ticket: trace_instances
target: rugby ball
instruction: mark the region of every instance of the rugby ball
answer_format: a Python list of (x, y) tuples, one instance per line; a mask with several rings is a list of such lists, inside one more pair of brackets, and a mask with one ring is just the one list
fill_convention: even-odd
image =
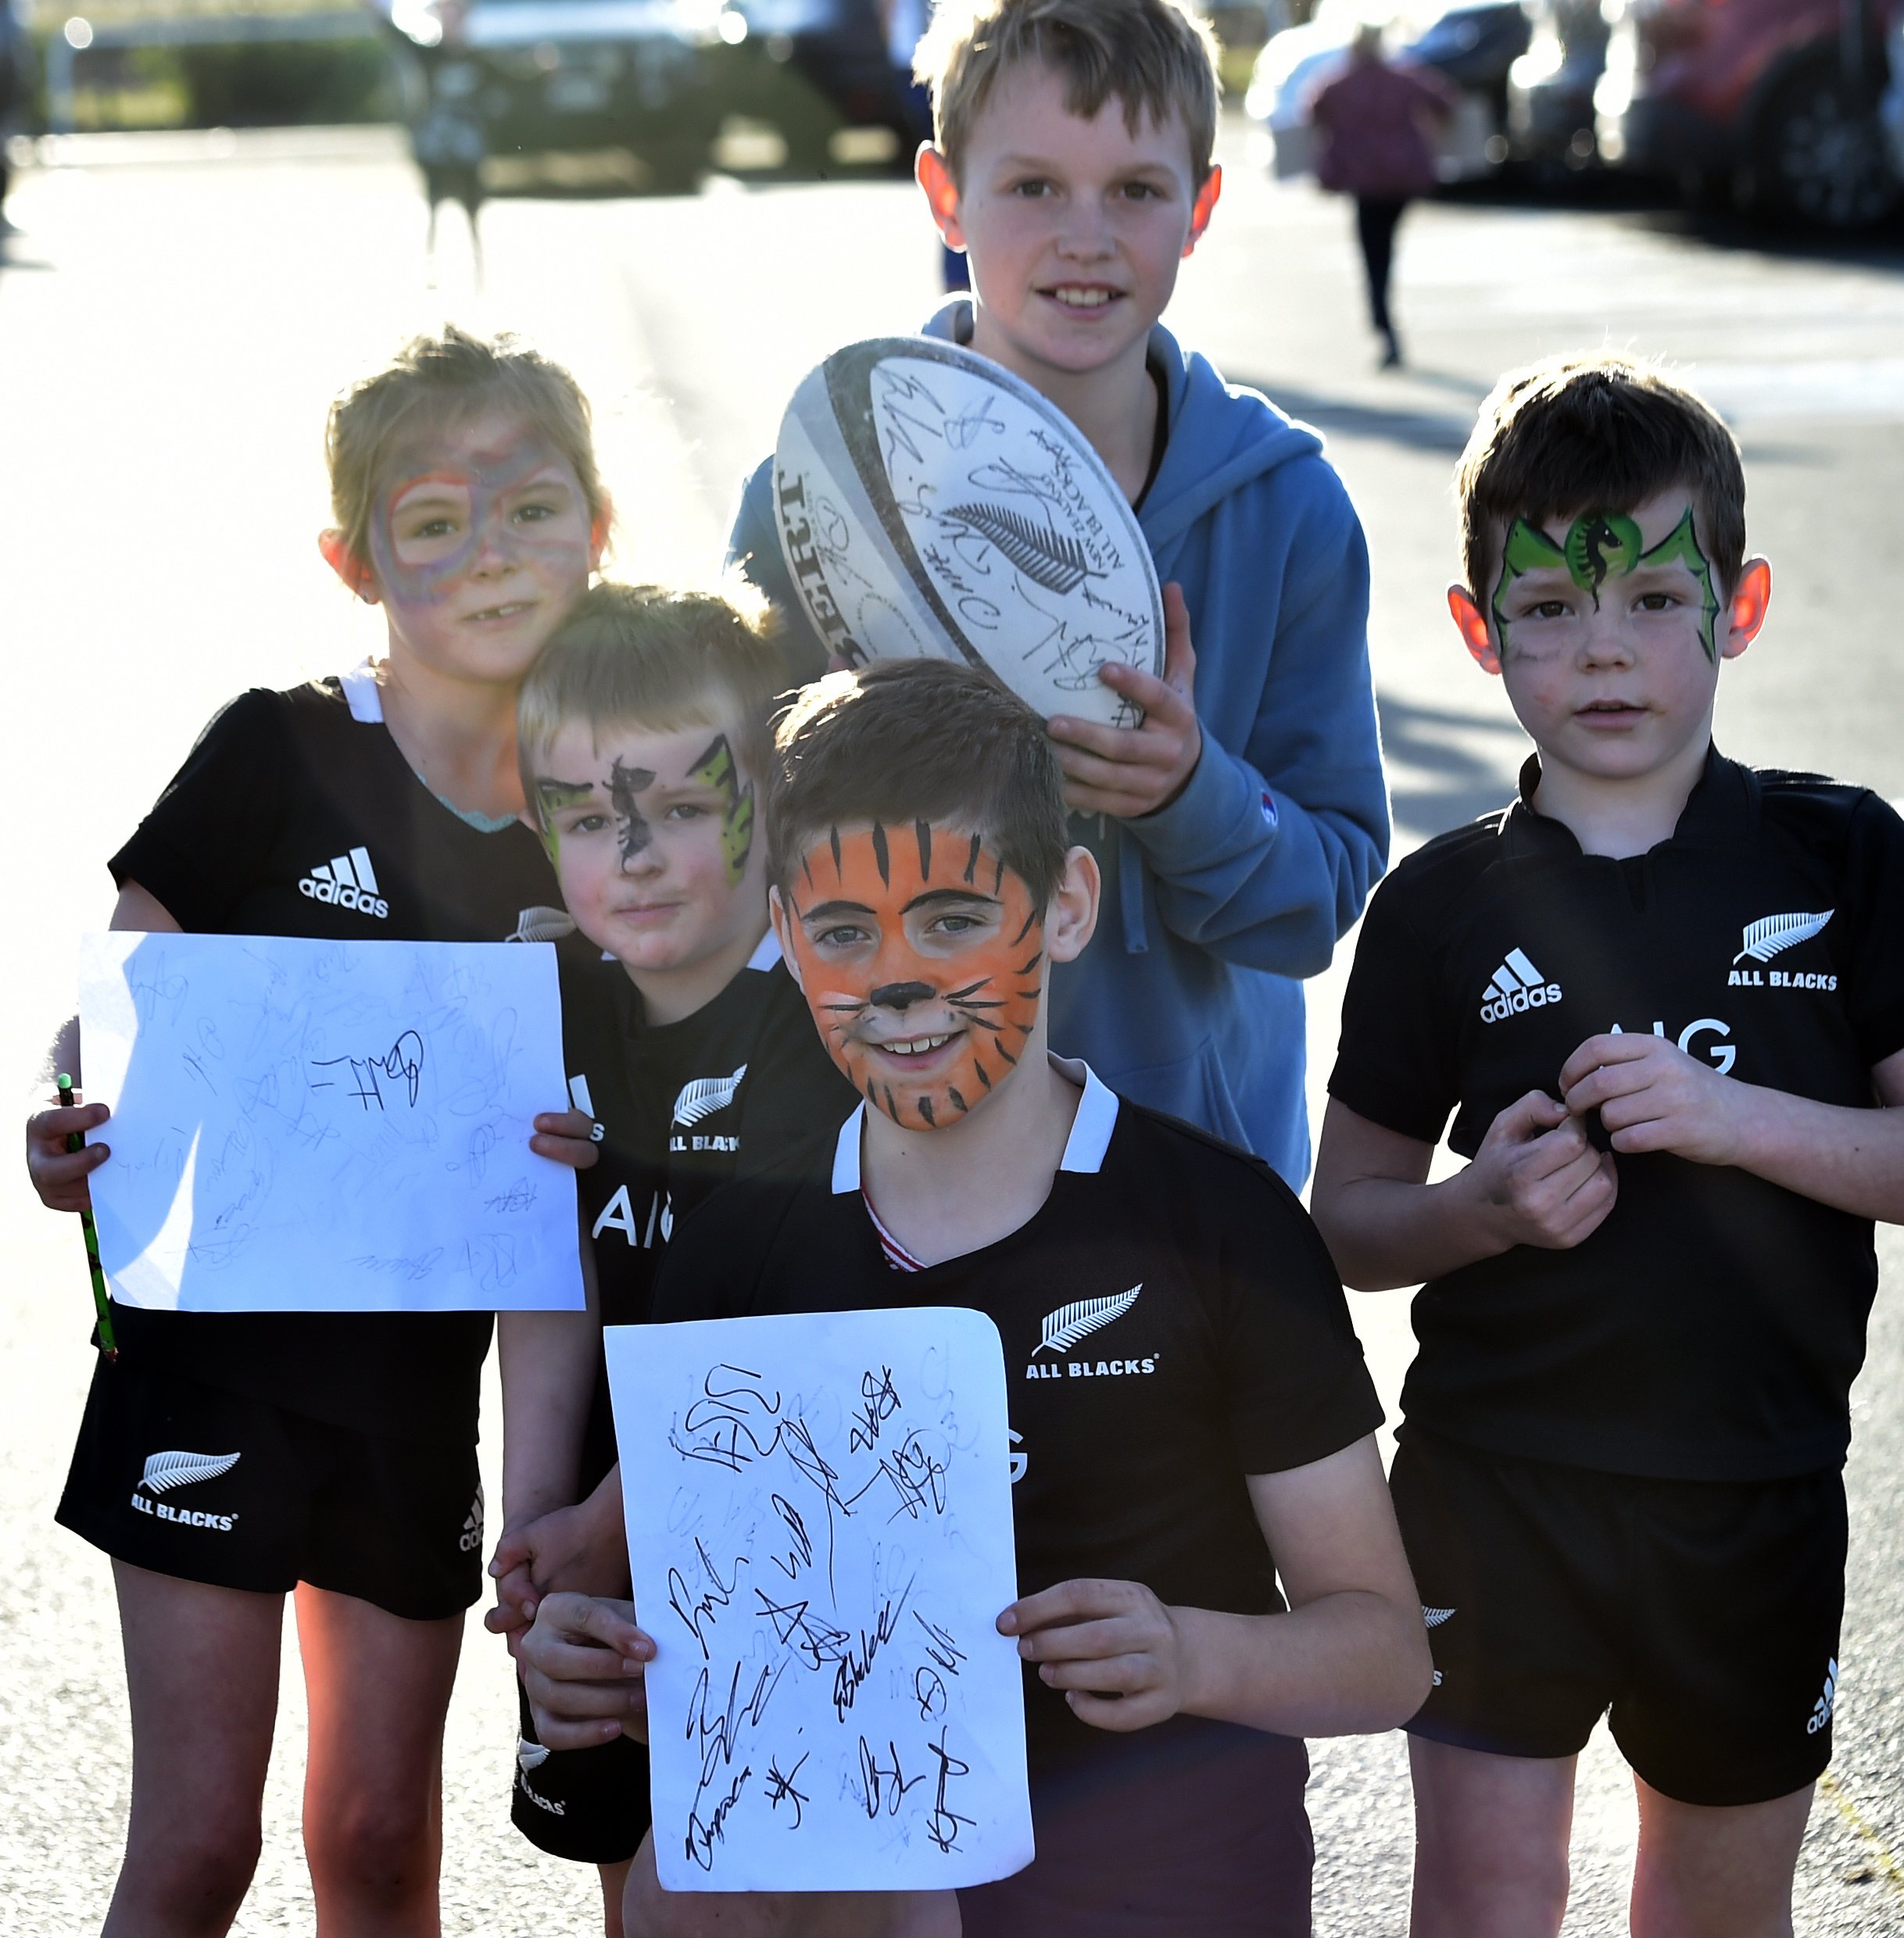
[(989, 359), (936, 338), (902, 338), (864, 341), (839, 351), (802, 381), (784, 416), (772, 467), (775, 506), (782, 552), (803, 609), (830, 652), (850, 665), (892, 656), (939, 656), (988, 670), (1047, 718), (1058, 713), (1126, 727), (1138, 724), (1142, 713), (1097, 677), (1099, 666), (1116, 661), (1161, 675), (1165, 645), (1161, 596), (1152, 559), (1129, 503), (1083, 435), (1038, 392)]

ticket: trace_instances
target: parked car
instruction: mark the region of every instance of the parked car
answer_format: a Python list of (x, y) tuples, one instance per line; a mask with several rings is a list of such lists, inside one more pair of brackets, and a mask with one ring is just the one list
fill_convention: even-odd
[[(1396, 28), (1395, 58), (1436, 69), (1461, 91), (1462, 105), (1442, 135), (1439, 163), (1444, 181), (1464, 181), (1491, 173), (1507, 156), (1504, 127), (1508, 70), (1527, 45), (1530, 24), (1519, 0), (1463, 0), (1462, 4), (1419, 6), (1402, 16)], [(1244, 109), (1272, 136), (1276, 175), (1288, 177), (1311, 172), (1315, 155), (1308, 105), (1316, 92), (1347, 64), (1349, 45), (1364, 9), (1360, 0), (1322, 0), (1312, 20), (1272, 36), (1257, 57)]]
[(1887, 148), (1879, 109), (1887, 70), (1884, 40), (1904, 0), (1616, 0), (1603, 75), (1595, 90), (1595, 130), (1601, 157), (1610, 165), (1674, 179), (1698, 194), (1735, 187), (1747, 201), (1780, 215), (1841, 230), (1867, 227), (1890, 212), (1904, 195), (1904, 183)]
[[(732, 51), (726, 56), (730, 71), (741, 76), (735, 91), (748, 111), (778, 124), (796, 166), (825, 166), (830, 138), (834, 127), (890, 130), (896, 164), (909, 170), (918, 139), (929, 130), (909, 96), (905, 77), (889, 55), (882, 16), (875, 0), (726, 0), (721, 34)], [(775, 71), (796, 77), (827, 112), (818, 116), (803, 112), (775, 84)]]
[[(473, 0), (453, 9), (456, 60), (467, 69), (464, 106), (481, 124), (490, 157), (621, 150), (639, 157), (650, 185), (666, 190), (691, 188), (705, 164), (723, 116), (722, 98), (711, 55), (720, 44), (718, 5), (705, 0)], [(390, 26), (417, 48), (436, 49), (444, 41), (445, 6), (438, 0), (387, 0)]]
[(1518, 162), (1548, 167), (1584, 168), (1596, 160), (1594, 92), (1604, 67), (1609, 27), (1600, 0), (1523, 0), (1531, 23), (1530, 45), (1509, 70), (1506, 95), (1506, 128), (1511, 158)]

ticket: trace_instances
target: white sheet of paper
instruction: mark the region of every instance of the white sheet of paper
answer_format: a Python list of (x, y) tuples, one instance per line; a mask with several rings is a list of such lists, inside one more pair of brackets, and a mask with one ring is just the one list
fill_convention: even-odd
[(970, 1309), (920, 1308), (610, 1328), (605, 1332), (638, 1619), (658, 1647), (646, 1673), (656, 1847), (660, 1881), (667, 1890), (927, 1890), (971, 1886), (1013, 1874), (1033, 1858), (1021, 1662), (994, 1621), (1016, 1597), (1004, 1364), (996, 1325)]
[(548, 944), (470, 944), (113, 932), (82, 939), (79, 982), (85, 1098), (110, 1106), (110, 1157), (90, 1181), (102, 1263), (116, 1297), (131, 1306), (199, 1311), (331, 1311), (574, 1309), (583, 1307), (574, 1172), (528, 1150), (532, 1115), (567, 1104), (555, 954)]

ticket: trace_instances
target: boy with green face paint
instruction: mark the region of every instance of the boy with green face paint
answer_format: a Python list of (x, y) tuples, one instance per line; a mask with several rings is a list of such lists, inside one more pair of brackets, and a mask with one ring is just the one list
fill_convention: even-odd
[[(764, 830), (757, 830), (754, 803), (771, 745), (767, 722), (786, 679), (778, 652), (730, 600), (707, 594), (600, 582), (582, 595), (549, 638), (524, 681), (517, 720), (523, 788), (553, 866), (567, 914), (593, 950), (563, 967), (564, 1042), (578, 1164), (589, 1313), (507, 1315), (500, 1330), (504, 1402), (503, 1532), (492, 1568), (498, 1597), (490, 1628), (518, 1636), (549, 1591), (621, 1587), (626, 1565), (600, 1325), (644, 1322), (675, 1221), (723, 1181), (768, 1165), (799, 1138), (836, 1127), (856, 1100), (817, 1039), (768, 927)], [(513, 1777), (512, 1821), (540, 1850), (600, 1869), (608, 1938), (617, 1938), (625, 1872), (648, 1825), (646, 1752), (632, 1741), (564, 1750), (539, 1742), (525, 1707)]]
[(1561, 544), (1521, 517), (1513, 520), (1502, 547), (1502, 563), (1491, 607), (1498, 627), (1505, 627), (1504, 596), (1515, 581), (1530, 572), (1564, 567), (1575, 585), (1590, 592), (1598, 610), (1601, 585), (1611, 574), (1623, 576), (1647, 567), (1684, 564), (1700, 589), (1701, 639), (1709, 660), (1717, 663), (1718, 649), (1714, 627), (1720, 607), (1713, 591), (1711, 565), (1699, 545), (1690, 504), (1672, 532), (1650, 550), (1645, 550), (1638, 524), (1623, 513), (1595, 510), (1574, 520)]
[[(1346, 1282), (1369, 1289), (1423, 1283), (1392, 1488), (1437, 1661), (1434, 1690), (1409, 1727), (1418, 1817), (1415, 1938), (1558, 1933), (1564, 1914), (1574, 1759), (1602, 1713), (1635, 1772), (1641, 1817), (1633, 1929), (1789, 1937), (1791, 1875), (1815, 1782), (1828, 1762), (1842, 1612), (1848, 1397), (1876, 1280), (1872, 1221), (1904, 1217), (1904, 822), (1876, 796), (1812, 776), (1754, 771), (1721, 757), (1710, 742), (1719, 669), (1756, 637), (1770, 595), (1770, 569), (1744, 555), (1744, 476), (1736, 444), (1698, 399), (1645, 368), (1602, 359), (1544, 365), (1505, 380), (1487, 403), (1460, 469), (1466, 574), (1449, 602), (1470, 654), (1505, 690), (1535, 745), (1515, 804), (1409, 856), (1375, 895), (1358, 945), (1312, 1207)], [(1431, 1185), (1429, 1165), (1451, 1111), (1460, 1171)]]

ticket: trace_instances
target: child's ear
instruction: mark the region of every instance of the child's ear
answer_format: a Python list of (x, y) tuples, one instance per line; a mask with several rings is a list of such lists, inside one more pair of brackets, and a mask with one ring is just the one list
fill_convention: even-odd
[(925, 195), (932, 216), (947, 245), (956, 249), (964, 249), (966, 242), (959, 219), (960, 188), (942, 152), (929, 142), (921, 145), (915, 159), (914, 178)]
[(333, 528), (321, 531), (317, 540), (321, 556), (349, 590), (367, 603), (375, 605), (381, 601), (373, 570), (349, 547), (341, 531)]
[(1188, 258), (1206, 231), (1221, 196), (1222, 177), (1221, 166), (1212, 163), (1208, 176), (1197, 192), (1193, 204), (1190, 233), (1183, 249), (1183, 257)]
[(1090, 849), (1080, 845), (1068, 851), (1065, 867), (1045, 913), (1043, 925), (1046, 953), (1049, 960), (1063, 963), (1075, 960), (1083, 952), (1094, 931), (1099, 912), (1101, 879), (1097, 862)]
[(1449, 587), (1447, 595), (1450, 613), (1469, 652), (1482, 670), (1492, 675), (1498, 675), (1501, 670), (1500, 656), (1486, 616), (1469, 589), (1458, 584)]
[(1720, 659), (1735, 658), (1743, 653), (1755, 638), (1765, 624), (1771, 591), (1771, 573), (1769, 562), (1760, 556), (1745, 561), (1727, 613), (1727, 628), (1718, 649)]
[(798, 987), (804, 992), (800, 968), (793, 946), (791, 921), (778, 886), (769, 886), (768, 904), (771, 924), (781, 949), (785, 966)]

